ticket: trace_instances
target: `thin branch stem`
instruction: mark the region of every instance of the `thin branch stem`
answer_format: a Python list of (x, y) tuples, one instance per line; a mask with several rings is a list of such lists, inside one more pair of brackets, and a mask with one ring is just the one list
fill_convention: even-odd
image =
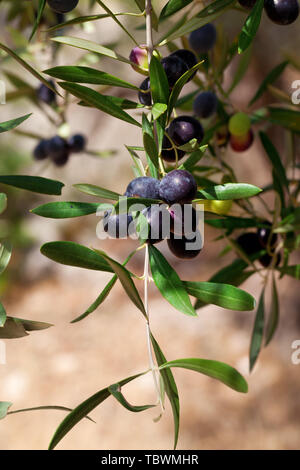
[(147, 343), (149, 362), (150, 368), (152, 372), (155, 387), (157, 394), (159, 404), (163, 413), (164, 410), (162, 402), (161, 397), (159, 382), (157, 376), (158, 371), (154, 361), (152, 350), (151, 341), (150, 318), (149, 312), (148, 293), (149, 271), (149, 261), (148, 244), (146, 244), (145, 249), (144, 275), (144, 303), (146, 314), (147, 319), (146, 321)]
[[(165, 411), (162, 403), (160, 387), (158, 376), (159, 372), (154, 361), (152, 350), (151, 341), (151, 336), (150, 321), (148, 299), (149, 270), (149, 251), (148, 244), (146, 244), (145, 251), (144, 278), (144, 302), (147, 320), (146, 324), (147, 334), (147, 343), (150, 367), (152, 372), (155, 388), (157, 392), (158, 398), (159, 403), (161, 408), (161, 412)], [(145, 0), (146, 26), (146, 41), (148, 56), (148, 67), (150, 72), (150, 65), (153, 53), (154, 48), (153, 44), (152, 23), (152, 5), (151, 0)], [(155, 124), (154, 127), (154, 132), (156, 135), (155, 128)]]
[(152, 56), (154, 47), (153, 44), (152, 23), (152, 7), (151, 0), (145, 0), (145, 4), (146, 22), (146, 42), (148, 54), (148, 61), (149, 67), (151, 60)]

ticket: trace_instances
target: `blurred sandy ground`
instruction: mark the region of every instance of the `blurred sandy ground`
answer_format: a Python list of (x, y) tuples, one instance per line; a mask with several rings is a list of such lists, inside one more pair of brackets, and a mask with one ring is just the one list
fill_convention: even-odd
[[(94, 216), (68, 221), (55, 221), (28, 215), (25, 225), (36, 238), (36, 243), (23, 260), (14, 253), (10, 268), (18, 272), (19, 281), (9, 288), (4, 302), (10, 315), (51, 322), (56, 326), (45, 331), (34, 333), (27, 338), (7, 341), (7, 365), (0, 365), (1, 399), (14, 402), (13, 409), (44, 405), (57, 405), (73, 407), (100, 389), (123, 378), (148, 368), (144, 320), (140, 313), (130, 302), (118, 282), (106, 302), (89, 317), (80, 323), (69, 325), (70, 321), (83, 312), (94, 300), (110, 278), (109, 274), (93, 272), (58, 265), (41, 256), (38, 250), (41, 244), (49, 240), (66, 239), (101, 248), (117, 259), (123, 260), (135, 245), (133, 241), (98, 241), (95, 234), (95, 227), (99, 220)], [(198, 319), (186, 317), (167, 304), (152, 286), (150, 306), (153, 332), (167, 358), (200, 357), (224, 361), (237, 368), (249, 381), (249, 394), (241, 395), (211, 379), (193, 372), (173, 369), (181, 400), (181, 426), (178, 449), (299, 449), (300, 389), (299, 379), (300, 367), (291, 363), (292, 341), (300, 339), (299, 300), (296, 281), (290, 278), (280, 282), (281, 308), (281, 323), (275, 339), (263, 353), (253, 373), (248, 376), (248, 352), (254, 313), (233, 312), (210, 306), (200, 310)], [(139, 130), (94, 111), (73, 105), (67, 116), (73, 132), (82, 131), (89, 135), (89, 147), (98, 150), (117, 148), (118, 154), (110, 159), (102, 160), (76, 155), (64, 169), (48, 168), (42, 176), (58, 178), (66, 183), (62, 200), (90, 200), (70, 188), (73, 183), (88, 182), (123, 192), (131, 177), (130, 158), (123, 144), (140, 145)], [(83, 420), (59, 444), (58, 449), (164, 449), (172, 447), (173, 436), (171, 411), (167, 402), (165, 414), (159, 423), (153, 423), (157, 410), (134, 414), (123, 408), (111, 397), (91, 414), (98, 424)], [(29, 413), (13, 415), (0, 422), (0, 449), (45, 449), (56, 427), (66, 414), (60, 411), (38, 411)], [(264, 20), (252, 64), (243, 83), (233, 95), (237, 106), (243, 107), (264, 75), (280, 60), (280, 43), (293, 44), (299, 24), (290, 28), (289, 34)], [(224, 247), (223, 242), (212, 243), (216, 233), (206, 228), (205, 248), (199, 258), (192, 262), (179, 262), (169, 254), (164, 243), (159, 247), (184, 279), (207, 280), (221, 265), (229, 262), (229, 257), (221, 260), (214, 255)], [(257, 141), (251, 150), (241, 155), (228, 152), (227, 158), (234, 166), (241, 181), (262, 185), (269, 182), (269, 167)], [(151, 374), (126, 386), (124, 391), (128, 400), (135, 404), (153, 403), (155, 399)], [(93, 38), (101, 43), (118, 40), (118, 32), (106, 21), (102, 21), (94, 31)], [(27, 127), (49, 135), (55, 131), (36, 110)], [(242, 286), (257, 298), (260, 291), (260, 278), (254, 276)], [(123, 66), (118, 69), (118, 76), (132, 79), (138, 84), (142, 79)], [(288, 94), (291, 81), (298, 78), (294, 71), (285, 74), (281, 86)], [(15, 110), (28, 112), (28, 103), (24, 101), (6, 108), (13, 118)], [(78, 54), (68, 48), (68, 56), (59, 57), (58, 63), (73, 63)], [(143, 258), (138, 254), (131, 263), (131, 268), (142, 274)], [(18, 144), (27, 152), (32, 148), (33, 142), (18, 138)], [(30, 201), (30, 208), (52, 199), (47, 197), (38, 197)], [(26, 173), (39, 174), (38, 164), (29, 164)], [(105, 61), (104, 69), (116, 73), (113, 63)], [(130, 45), (121, 43), (119, 50), (127, 56)], [(265, 45), (263, 53), (258, 44)], [(8, 141), (16, 137), (6, 135)], [(278, 30), (287, 37), (278, 36)]]

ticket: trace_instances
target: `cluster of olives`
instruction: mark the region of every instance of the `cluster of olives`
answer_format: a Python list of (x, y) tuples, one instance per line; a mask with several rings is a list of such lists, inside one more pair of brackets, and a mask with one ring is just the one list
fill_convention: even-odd
[[(200, 233), (197, 229), (197, 211), (192, 207), (191, 202), (195, 197), (197, 189), (197, 184), (192, 174), (185, 170), (172, 170), (163, 177), (160, 181), (151, 177), (138, 177), (131, 181), (127, 188), (123, 196), (162, 200), (163, 204), (154, 204), (142, 210), (143, 219), (146, 221), (146, 234), (144, 230), (141, 238), (149, 244), (154, 244), (160, 242), (164, 239), (167, 239), (168, 245), (172, 253), (179, 258), (190, 259), (196, 256), (200, 253), (202, 246), (202, 241)], [(118, 238), (124, 238), (136, 231), (140, 235), (141, 231), (134, 222), (132, 214), (113, 214), (109, 211), (105, 213), (103, 221), (103, 228), (111, 237)], [(135, 221), (139, 221), (138, 217)]]
[[(297, 18), (299, 14), (299, 5), (298, 0), (264, 0), (264, 8), (268, 17), (275, 23), (281, 25), (287, 25), (293, 23)], [(251, 9), (253, 8), (257, 0), (239, 0), (239, 2), (244, 8)]]
[[(170, 89), (174, 86), (177, 80), (197, 63), (197, 58), (195, 54), (201, 55), (209, 51), (215, 44), (217, 35), (215, 26), (210, 23), (192, 32), (189, 37), (189, 46), (196, 52), (186, 49), (179, 49), (160, 61), (165, 71)], [(201, 124), (195, 117), (187, 116), (180, 116), (172, 121), (164, 137), (161, 156), (166, 162), (174, 162), (180, 160), (185, 155), (185, 151), (179, 148), (185, 145), (191, 140), (196, 139), (199, 144), (203, 138), (204, 132)], [(207, 118), (213, 115), (217, 111), (218, 101), (216, 95), (211, 91), (203, 91), (197, 95), (194, 101), (194, 113), (199, 118)], [(147, 51), (145, 46), (136, 47), (132, 50), (129, 58), (133, 64), (133, 68), (138, 71), (142, 68), (143, 72), (148, 70), (147, 57)], [(140, 85), (139, 98), (140, 103), (146, 106), (151, 106), (152, 101), (150, 87), (150, 80), (148, 76)], [(188, 80), (192, 80), (194, 73)]]
[[(197, 64), (197, 59), (194, 53), (187, 49), (180, 49), (161, 60), (161, 63), (167, 76), (169, 87), (172, 88), (181, 76), (195, 65)], [(152, 102), (150, 87), (150, 78), (148, 77), (140, 84), (140, 91), (138, 95), (140, 103), (146, 106), (151, 106)], [(140, 48), (136, 48), (131, 51), (130, 60), (135, 64), (145, 69), (146, 68), (145, 59), (145, 49)], [(193, 76), (188, 79), (193, 79)]]
[(78, 4), (79, 0), (47, 0), (47, 2), (49, 6), (54, 12), (59, 13), (63, 13), (61, 14), (67, 13), (73, 10)]
[(36, 160), (43, 160), (49, 158), (58, 166), (62, 166), (66, 164), (72, 152), (73, 153), (78, 153), (83, 151), (86, 145), (86, 139), (83, 135), (79, 134), (74, 134), (68, 141), (60, 136), (56, 135), (50, 139), (43, 139), (38, 143), (33, 152), (33, 155)]
[(273, 256), (276, 256), (275, 266), (280, 265), (281, 257), (280, 253), (275, 252), (276, 246), (278, 242), (278, 237), (276, 233), (272, 233), (271, 224), (267, 221), (262, 223), (267, 227), (258, 228), (256, 232), (251, 232), (245, 233), (239, 236), (236, 241), (245, 253), (249, 256), (253, 255), (259, 252), (263, 249), (267, 249), (268, 252), (259, 258), (258, 262), (259, 261), (263, 267), (267, 267), (271, 264)]

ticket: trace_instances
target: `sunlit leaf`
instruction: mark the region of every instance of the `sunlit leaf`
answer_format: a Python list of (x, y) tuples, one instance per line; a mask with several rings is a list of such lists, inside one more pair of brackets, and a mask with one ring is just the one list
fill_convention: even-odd
[(82, 245), (68, 241), (56, 241), (52, 242), (48, 242), (41, 247), (41, 253), (45, 256), (58, 263), (70, 266), (83, 268), (86, 269), (96, 270), (108, 272), (114, 272), (106, 259), (97, 252)]
[(201, 202), (201, 199), (216, 200), (231, 200), (243, 198), (248, 198), (256, 195), (261, 192), (261, 189), (253, 185), (245, 183), (226, 183), (228, 184), (218, 185), (197, 191), (195, 202), (197, 201)]
[(106, 199), (114, 200), (118, 201), (121, 196), (121, 195), (115, 192), (93, 185), (82, 183), (78, 184), (75, 184), (74, 187), (80, 191), (87, 194), (101, 198)]
[(238, 50), (239, 54), (243, 53), (251, 44), (257, 33), (260, 23), (262, 15), (264, 4), (264, 0), (257, 0), (254, 6), (251, 10), (245, 22), (239, 37), (238, 44)]
[(154, 281), (157, 287), (165, 299), (178, 310), (186, 315), (197, 316), (197, 315), (191, 303), (188, 295), (183, 283), (174, 269), (170, 265), (158, 249), (151, 245), (149, 245), (149, 257), (151, 270)]
[(130, 60), (118, 54), (114, 51), (95, 42), (90, 41), (85, 39), (63, 36), (52, 38), (53, 41), (68, 45), (102, 55), (113, 59), (119, 61), (131, 64)]
[(224, 308), (235, 310), (244, 311), (253, 310), (255, 307), (255, 299), (248, 293), (234, 286), (224, 283), (202, 282), (189, 282), (185, 281), (184, 285), (188, 293), (205, 303), (217, 305)]
[(55, 195), (60, 195), (62, 188), (64, 184), (58, 181), (42, 177), (37, 176), (21, 175), (0, 175), (0, 183), (22, 189), (42, 194)]
[(112, 205), (110, 204), (87, 203), (79, 202), (70, 202), (61, 201), (57, 202), (52, 202), (44, 204), (30, 211), (37, 215), (48, 218), (52, 218), (57, 219), (78, 217), (95, 213), (100, 209), (106, 210), (111, 209)]
[(248, 393), (248, 387), (247, 383), (241, 374), (237, 370), (226, 364), (218, 361), (209, 360), (197, 358), (188, 358), (184, 359), (179, 359), (172, 361), (170, 361), (160, 366), (160, 371), (166, 368), (175, 367), (183, 368), (195, 371), (216, 379), (238, 392), (244, 393)]

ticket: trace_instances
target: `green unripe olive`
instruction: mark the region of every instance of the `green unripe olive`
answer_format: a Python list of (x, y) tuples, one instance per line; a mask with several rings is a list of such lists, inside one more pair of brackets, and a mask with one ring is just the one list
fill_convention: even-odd
[(229, 131), (232, 135), (237, 136), (242, 136), (246, 134), (247, 134), (250, 129), (251, 125), (251, 123), (250, 119), (248, 115), (242, 112), (238, 112), (231, 117), (228, 125)]

